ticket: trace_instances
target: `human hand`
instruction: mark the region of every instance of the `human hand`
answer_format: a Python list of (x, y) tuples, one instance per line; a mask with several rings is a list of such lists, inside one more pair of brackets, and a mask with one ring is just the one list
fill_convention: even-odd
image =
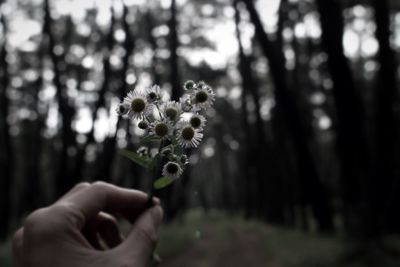
[[(105, 267), (145, 267), (154, 249), (157, 238), (157, 230), (162, 220), (163, 213), (158, 200), (154, 200), (154, 206), (146, 210), (147, 195), (140, 191), (125, 189), (102, 182), (97, 182), (93, 184), (80, 183), (54, 204), (48, 207), (37, 210), (28, 216), (22, 228), (18, 230), (14, 236), (13, 245), (14, 262), (16, 267), (96, 267), (100, 266)], [(121, 215), (133, 224), (129, 233), (125, 239), (120, 234), (116, 219), (112, 216), (117, 214)]]

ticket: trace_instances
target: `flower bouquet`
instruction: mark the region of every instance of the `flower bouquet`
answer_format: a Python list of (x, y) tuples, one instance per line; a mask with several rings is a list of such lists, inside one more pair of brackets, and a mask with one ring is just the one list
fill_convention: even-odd
[(117, 108), (117, 113), (121, 116), (128, 119), (137, 125), (144, 133), (140, 141), (141, 145), (136, 152), (122, 149), (121, 153), (129, 159), (152, 172), (152, 187), (149, 197), (149, 205), (151, 205), (151, 199), (153, 195), (153, 189), (160, 189), (169, 185), (180, 178), (185, 169), (185, 167), (189, 162), (186, 150), (197, 147), (203, 139), (203, 131), (206, 124), (205, 111), (210, 108), (215, 100), (215, 94), (212, 88), (203, 81), (196, 83), (191, 80), (185, 82), (183, 86), (184, 92), (183, 96), (177, 101), (170, 100), (158, 85), (151, 86), (142, 91), (133, 90), (129, 92)]

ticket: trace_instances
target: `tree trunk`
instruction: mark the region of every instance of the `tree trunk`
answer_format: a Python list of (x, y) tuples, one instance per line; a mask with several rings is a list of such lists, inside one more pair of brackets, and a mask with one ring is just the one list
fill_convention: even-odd
[[(247, 102), (248, 90), (245, 90), (244, 80), (242, 77), (242, 86), (241, 107), (242, 117), (241, 115), (243, 131), (244, 132), (242, 145), (240, 147), (241, 151), (242, 152), (238, 154), (243, 156), (239, 159), (242, 163), (243, 175), (246, 180), (240, 184), (244, 188), (244, 194), (243, 194), (245, 203), (244, 207), (245, 217), (248, 218), (255, 216), (254, 209), (255, 204), (254, 198), (256, 194), (255, 190), (256, 186), (254, 180), (257, 175), (252, 175), (252, 171), (255, 171), (254, 161), (250, 152), (250, 141), (252, 140), (251, 127), (250, 123), (248, 119), (248, 107)], [(243, 77), (244, 71), (240, 70), (243, 68), (243, 60), (244, 54), (241, 39), (241, 34), (239, 26), (241, 20), (239, 12), (236, 1), (233, 1), (233, 6), (235, 10), (235, 15), (236, 37), (238, 42), (239, 50), (239, 63), (238, 67)]]
[[(249, 95), (255, 106), (255, 138), (249, 138), (248, 141), (250, 143), (248, 157), (246, 162), (250, 168), (255, 164), (256, 172), (255, 177), (246, 177), (249, 179), (255, 179), (254, 184), (252, 181), (248, 181), (254, 188), (247, 194), (250, 194), (249, 199), (254, 201), (251, 205), (255, 206), (257, 214), (271, 222), (279, 223), (283, 223), (283, 211), (284, 211), (282, 199), (279, 198), (281, 190), (276, 174), (272, 168), (268, 174), (265, 170), (267, 166), (271, 166), (271, 160), (267, 157), (271, 154), (271, 149), (268, 145), (266, 139), (267, 137), (264, 128), (264, 123), (261, 114), (260, 96), (258, 90), (258, 85), (252, 71), (252, 60), (249, 56), (245, 55), (242, 43), (240, 37), (240, 31), (238, 27), (240, 20), (240, 13), (235, 2), (235, 7), (237, 34), (237, 38), (239, 46), (239, 69), (241, 74), (243, 91), (242, 99), (242, 104), (246, 104), (246, 96)], [(243, 115), (247, 116), (247, 112)]]
[(43, 67), (43, 55), (42, 51), (43, 47), (39, 47), (38, 63), (39, 62), (37, 67), (40, 74), (33, 87), (35, 88), (34, 104), (36, 111), (37, 117), (36, 121), (27, 122), (28, 128), (28, 135), (26, 139), (28, 142), (25, 147), (28, 153), (25, 155), (29, 155), (29, 160), (25, 162), (26, 166), (25, 168), (26, 172), (24, 179), (24, 201), (27, 206), (19, 211), (22, 211), (17, 215), (22, 215), (27, 211), (31, 211), (45, 204), (45, 197), (41, 188), (41, 161), (43, 156), (42, 151), (43, 147), (42, 130), (45, 126), (45, 122), (44, 118), (40, 112), (40, 101), (39, 94), (43, 84), (43, 79), (42, 75)]
[(368, 178), (367, 171), (367, 145), (362, 107), (360, 98), (357, 94), (350, 68), (344, 53), (342, 41), (344, 25), (342, 15), (342, 10), (338, 1), (332, 0), (316, 0), (319, 9), (322, 31), (322, 44), (323, 50), (328, 54), (328, 67), (334, 84), (333, 93), (335, 98), (335, 102), (337, 115), (337, 141), (341, 165), (341, 183), (345, 222), (348, 232), (356, 235), (365, 230), (362, 226), (372, 222), (374, 218), (370, 218), (365, 222), (365, 214), (368, 209), (363, 202), (366, 198), (362, 183)]
[[(89, 132), (86, 136), (86, 142), (79, 151), (76, 158), (75, 174), (73, 178), (75, 183), (83, 180), (83, 173), (85, 165), (85, 157), (88, 146), (89, 146), (95, 142), (94, 133), (95, 133), (95, 129), (94, 125), (97, 118), (98, 112), (101, 108), (105, 106), (106, 102), (105, 96), (107, 91), (110, 90), (111, 82), (113, 73), (111, 69), (110, 59), (110, 55), (112, 51), (114, 44), (114, 37), (113, 39), (114, 30), (115, 18), (113, 10), (111, 10), (111, 14), (112, 13), (109, 31), (105, 38), (105, 42), (107, 46), (107, 51), (104, 56), (103, 61), (103, 81), (102, 85), (98, 94), (98, 99), (92, 111), (92, 115), (93, 121), (92, 126)], [(110, 179), (110, 170), (104, 169), (110, 167), (111, 161), (101, 162), (97, 165), (101, 167), (93, 175), (95, 180), (102, 180), (108, 182)], [(104, 146), (105, 148), (109, 142), (105, 142)], [(102, 153), (99, 153), (99, 158), (101, 158)], [(128, 55), (125, 57), (128, 58)], [(125, 76), (124, 79), (125, 82)]]
[(62, 73), (60, 69), (61, 64), (64, 60), (64, 55), (59, 55), (55, 53), (56, 42), (54, 34), (52, 30), (53, 20), (52, 20), (50, 11), (49, 0), (45, 0), (44, 4), (45, 10), (44, 23), (44, 27), (48, 40), (48, 49), (53, 66), (54, 72), (53, 82), (56, 88), (56, 97), (58, 102), (60, 115), (61, 115), (61, 152), (58, 161), (58, 169), (55, 182), (56, 184), (56, 197), (60, 196), (70, 189), (73, 185), (70, 169), (70, 157), (68, 154), (68, 150), (76, 144), (75, 132), (72, 130), (71, 125), (75, 112), (74, 108), (70, 106), (65, 90), (65, 86), (62, 81), (61, 77)]
[(262, 51), (268, 60), (270, 68), (270, 74), (275, 86), (275, 98), (277, 106), (280, 108), (288, 128), (291, 134), (293, 141), (301, 179), (307, 194), (308, 200), (319, 226), (320, 231), (333, 231), (333, 224), (332, 211), (325, 188), (322, 184), (312, 160), (311, 152), (308, 146), (308, 141), (295, 100), (290, 93), (286, 79), (285, 59), (282, 50), (270, 41), (263, 27), (262, 23), (252, 0), (242, 0), (246, 5), (251, 20), (255, 27), (256, 37), (260, 42)]
[(385, 226), (392, 231), (400, 231), (400, 214), (394, 212), (400, 204), (400, 199), (398, 192), (400, 185), (397, 181), (394, 173), (395, 159), (395, 143), (396, 131), (395, 126), (396, 122), (393, 111), (393, 102), (396, 96), (397, 86), (397, 71), (396, 55), (390, 44), (390, 15), (387, 0), (375, 0), (371, 2), (375, 10), (375, 19), (377, 27), (376, 33), (376, 37), (379, 43), (379, 58), (380, 67), (379, 78), (376, 90), (376, 99), (375, 142), (376, 146), (374, 156), (375, 167), (374, 178), (369, 188), (369, 192), (374, 211), (373, 215), (383, 220), (385, 224), (379, 226)]
[(155, 26), (154, 23), (153, 17), (150, 11), (147, 11), (146, 16), (145, 14), (146, 19), (146, 23), (148, 28), (148, 37), (151, 48), (153, 52), (152, 59), (151, 69), (153, 77), (153, 83), (156, 84), (160, 84), (161, 82), (161, 76), (158, 71), (157, 67), (159, 62), (158, 63), (157, 52), (157, 47), (158, 47), (156, 38), (153, 36), (152, 32)]
[[(119, 99), (122, 99), (128, 91), (128, 84), (126, 80), (126, 77), (129, 70), (129, 58), (131, 58), (134, 52), (135, 46), (135, 37), (132, 33), (130, 29), (129, 25), (127, 21), (128, 12), (128, 8), (124, 4), (122, 23), (123, 27), (126, 37), (123, 45), (126, 52), (126, 54), (123, 59), (122, 68), (120, 74), (120, 81), (119, 86), (117, 90)], [(99, 170), (96, 175), (96, 179), (101, 179), (101, 177), (111, 177), (112, 173), (113, 163), (116, 155), (117, 145), (117, 135), (118, 131), (122, 126), (123, 119), (119, 117), (117, 122), (115, 134), (111, 137), (106, 139), (104, 143), (103, 150), (99, 156), (99, 162), (102, 167)], [(129, 169), (132, 170), (132, 174), (128, 176), (136, 176), (138, 173), (137, 166), (133, 166)], [(118, 178), (116, 183), (123, 184), (124, 181)], [(134, 181), (138, 179), (138, 177), (133, 177)], [(112, 29), (109, 34), (112, 38)], [(137, 80), (136, 81), (132, 88), (135, 88)], [(129, 131), (129, 124), (126, 130)], [(133, 165), (132, 163), (129, 164)]]
[(9, 223), (11, 212), (11, 183), (13, 175), (14, 157), (12, 143), (12, 139), (9, 130), (10, 126), (7, 120), (9, 113), (9, 100), (7, 95), (7, 91), (9, 83), (8, 63), (6, 59), (7, 57), (7, 45), (5, 36), (7, 36), (7, 28), (6, 21), (3, 14), (1, 14), (1, 22), (3, 26), (3, 37), (2, 47), (0, 53), (0, 78), (1, 82), (0, 87), (0, 145), (2, 148), (0, 154), (0, 170), (1, 174), (0, 183), (0, 239), (6, 238), (9, 228)]
[(169, 29), (169, 34), (170, 68), (170, 83), (172, 87), (171, 98), (173, 100), (178, 100), (182, 92), (182, 87), (179, 72), (179, 61), (177, 52), (179, 45), (177, 29), (178, 25), (177, 21), (177, 17), (176, 0), (171, 0), (170, 15), (170, 19), (168, 23)]

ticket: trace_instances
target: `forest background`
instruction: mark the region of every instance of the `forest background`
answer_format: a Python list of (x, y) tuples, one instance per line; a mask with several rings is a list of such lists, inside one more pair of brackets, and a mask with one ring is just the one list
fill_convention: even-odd
[[(383, 239), (396, 237), (400, 230), (400, 192), (399, 93), (400, 3), (395, 0), (162, 0), (9, 0), (0, 2), (0, 237), (6, 241), (29, 211), (50, 203), (80, 181), (104, 181), (127, 187), (149, 191), (149, 174), (117, 154), (121, 148), (137, 149), (141, 130), (118, 117), (115, 110), (119, 102), (128, 91), (158, 84), (174, 98), (181, 94), (183, 82), (188, 79), (204, 80), (214, 88), (217, 98), (214, 108), (207, 113), (210, 117), (202, 146), (190, 156), (191, 167), (176, 185), (159, 192), (164, 204), (167, 222), (173, 223), (195, 209), (205, 213), (217, 210), (225, 215), (319, 235), (340, 236), (357, 243), (362, 253), (356, 257), (364, 257), (366, 251), (379, 250), (381, 255), (387, 255)], [(399, 255), (398, 246), (390, 247), (391, 255)]]

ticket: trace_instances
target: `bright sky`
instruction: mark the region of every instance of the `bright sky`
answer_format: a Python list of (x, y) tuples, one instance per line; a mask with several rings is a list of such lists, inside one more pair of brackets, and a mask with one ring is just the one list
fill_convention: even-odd
[[(216, 50), (207, 49), (207, 48), (200, 50), (198, 49), (190, 51), (187, 57), (192, 64), (196, 65), (203, 61), (204, 61), (217, 68), (225, 68), (228, 61), (238, 53), (238, 47), (235, 33), (234, 10), (229, 4), (224, 8), (225, 20), (222, 21), (213, 22), (212, 26), (207, 28), (203, 34), (210, 40), (216, 43)], [(270, 32), (274, 31), (277, 21), (277, 12), (280, 4), (280, 0), (259, 0), (257, 3), (257, 7), (263, 21), (266, 31)], [(241, 27), (242, 41), (245, 49), (249, 49), (251, 45), (251, 39), (254, 33), (254, 30), (251, 24), (247, 23), (242, 23)], [(213, 7), (209, 5), (208, 9), (213, 9)]]

